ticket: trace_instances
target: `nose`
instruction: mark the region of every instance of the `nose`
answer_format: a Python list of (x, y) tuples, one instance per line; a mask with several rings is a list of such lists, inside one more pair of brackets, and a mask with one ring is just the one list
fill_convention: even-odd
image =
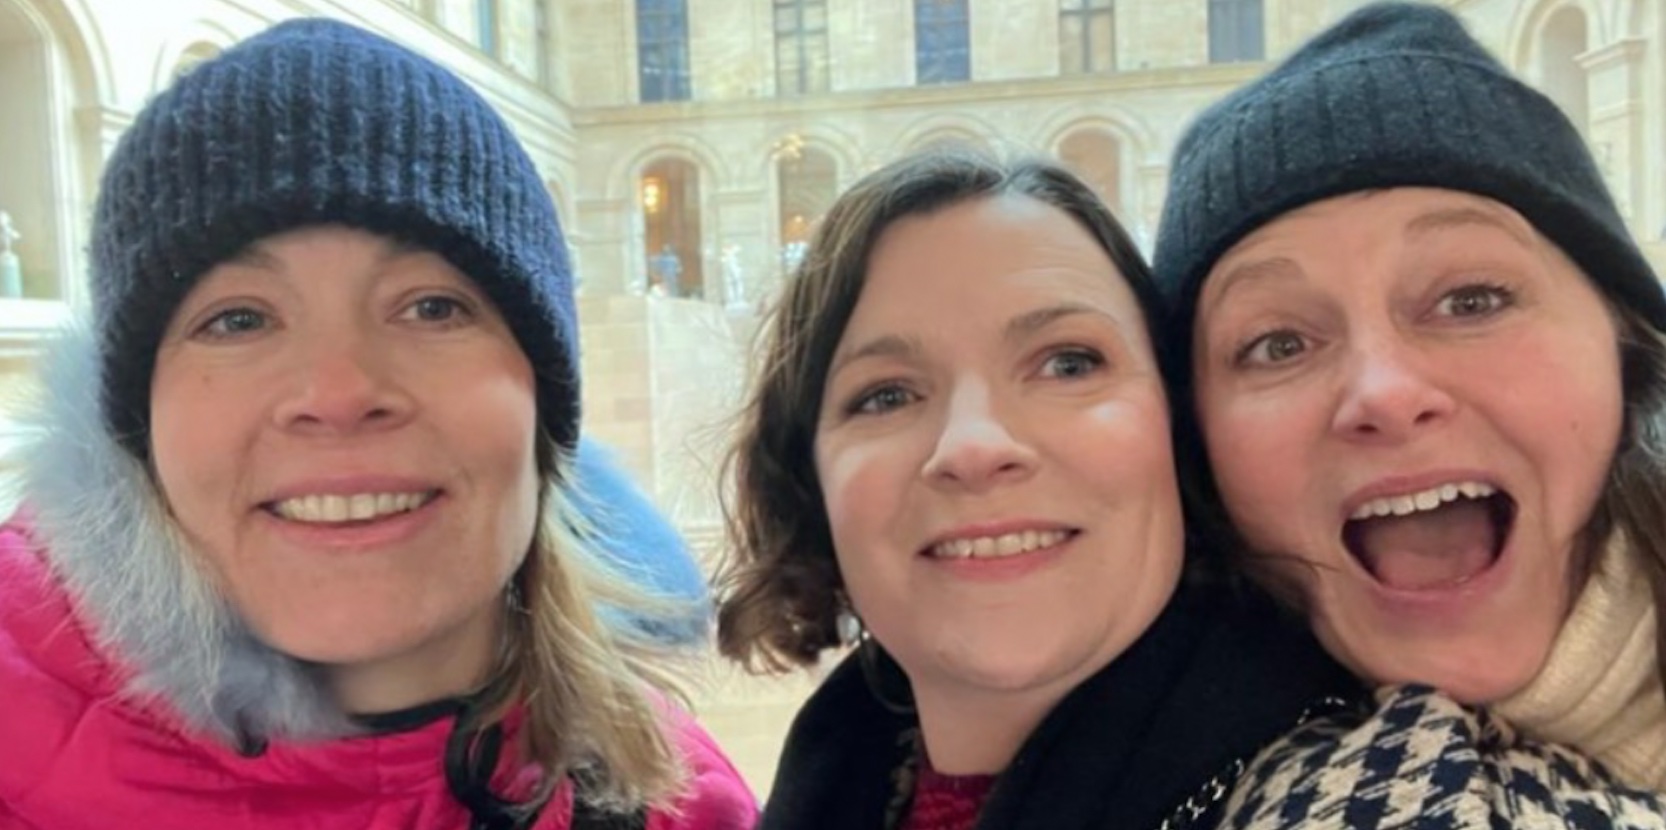
[(987, 386), (965, 385), (950, 395), (943, 416), (942, 426), (932, 453), (921, 470), (927, 480), (937, 485), (980, 491), (999, 484), (1020, 481), (1032, 475), (1036, 468), (1037, 457), (1034, 448), (1020, 438), (1002, 417)]
[(298, 351), (291, 373), (292, 385), (273, 412), (279, 428), (300, 434), (317, 435), (346, 435), (390, 428), (408, 421), (415, 409), (415, 401), (398, 381), (393, 356), (364, 337), (323, 339)]
[(1333, 425), (1337, 433), (1350, 440), (1399, 441), (1412, 437), (1418, 431), (1446, 420), (1456, 409), (1455, 400), (1432, 374), (1429, 360), (1407, 344), (1391, 337), (1385, 337), (1354, 347), (1345, 364), (1345, 378)]

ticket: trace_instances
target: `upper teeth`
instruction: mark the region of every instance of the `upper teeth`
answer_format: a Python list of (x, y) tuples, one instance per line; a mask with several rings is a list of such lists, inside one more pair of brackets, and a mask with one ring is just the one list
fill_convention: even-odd
[(932, 556), (950, 558), (981, 558), (1010, 556), (1054, 546), (1064, 541), (1071, 534), (1063, 530), (1034, 530), (991, 536), (949, 540), (932, 546), (929, 551)]
[(429, 498), (428, 492), (412, 493), (369, 493), (345, 495), (311, 495), (282, 500), (273, 505), (274, 511), (283, 518), (297, 522), (328, 523), (363, 521), (413, 510), (423, 505)]
[(1370, 500), (1356, 508), (1350, 516), (1351, 521), (1392, 515), (1403, 516), (1416, 512), (1431, 510), (1461, 497), (1474, 499), (1488, 497), (1497, 492), (1494, 487), (1485, 483), (1468, 481), (1439, 485), (1419, 492)]

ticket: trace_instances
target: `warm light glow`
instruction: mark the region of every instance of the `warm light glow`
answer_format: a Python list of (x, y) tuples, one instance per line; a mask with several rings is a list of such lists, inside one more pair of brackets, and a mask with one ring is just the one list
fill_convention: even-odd
[(658, 213), (663, 205), (663, 186), (660, 179), (653, 177), (643, 178), (641, 189), (641, 200), (642, 206), (646, 213), (653, 214)]

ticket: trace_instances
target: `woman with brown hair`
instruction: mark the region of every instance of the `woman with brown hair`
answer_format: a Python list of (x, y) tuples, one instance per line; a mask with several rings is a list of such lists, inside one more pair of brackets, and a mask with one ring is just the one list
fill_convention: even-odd
[(773, 828), (1171, 828), (1212, 826), (1244, 759), (1352, 685), (1306, 636), (1253, 596), (1233, 594), (1188, 567), (1166, 399), (1147, 324), (1157, 300), (1148, 270), (1120, 226), (1083, 182), (1050, 162), (1000, 162), (970, 153), (938, 151), (908, 157), (868, 175), (836, 201), (769, 321), (760, 368), (733, 452), (732, 559), (721, 587), (720, 642), (728, 656), (772, 671), (812, 665), (832, 648), (856, 646), (799, 713), (788, 738), (762, 825)]

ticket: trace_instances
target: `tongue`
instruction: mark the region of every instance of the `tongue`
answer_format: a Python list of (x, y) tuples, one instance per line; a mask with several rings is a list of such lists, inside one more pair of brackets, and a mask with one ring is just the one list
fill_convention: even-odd
[(1404, 589), (1428, 589), (1458, 584), (1486, 569), (1492, 563), (1497, 545), (1496, 532), (1488, 504), (1485, 500), (1460, 499), (1430, 511), (1422, 511), (1401, 517), (1383, 517), (1349, 522), (1349, 547), (1381, 583), (1390, 587)]

